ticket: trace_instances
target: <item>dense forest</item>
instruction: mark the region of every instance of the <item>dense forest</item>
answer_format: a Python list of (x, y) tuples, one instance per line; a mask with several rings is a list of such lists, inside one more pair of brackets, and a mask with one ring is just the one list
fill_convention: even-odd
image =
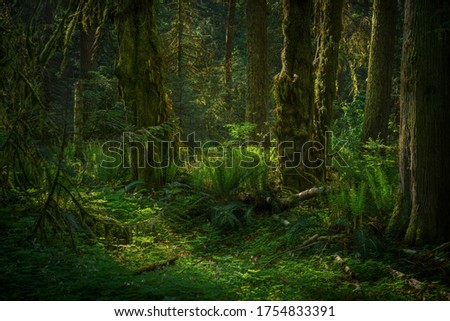
[(450, 176), (447, 170), (450, 152), (450, 3), (442, 0), (0, 0), (0, 68), (1, 72), (0, 103), (0, 279), (2, 300), (450, 300)]

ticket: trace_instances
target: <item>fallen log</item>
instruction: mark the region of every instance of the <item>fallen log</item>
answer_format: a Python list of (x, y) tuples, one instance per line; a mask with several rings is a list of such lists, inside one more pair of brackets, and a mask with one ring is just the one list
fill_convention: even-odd
[(332, 187), (328, 186), (324, 186), (326, 187), (314, 187), (296, 194), (296, 198), (298, 201), (302, 201), (307, 200), (322, 194), (330, 191)]
[(358, 280), (353, 272), (350, 268), (346, 263), (339, 255), (335, 254), (334, 257), (334, 258), (339, 264), (342, 268), (344, 272), (350, 276), (351, 280), (355, 287), (355, 291), (360, 292), (361, 292), (361, 287)]
[(167, 259), (167, 260), (155, 262), (150, 263), (135, 271), (134, 275), (139, 275), (145, 272), (149, 272), (162, 269), (162, 268), (175, 264), (175, 263), (178, 258), (179, 257), (171, 257)]
[(277, 204), (282, 208), (288, 208), (295, 205), (299, 202), (305, 201), (313, 198), (318, 196), (322, 194), (328, 193), (332, 188), (329, 186), (323, 186), (321, 187), (314, 187), (304, 191), (297, 193), (290, 193), (289, 195), (285, 195), (277, 199), (276, 200)]

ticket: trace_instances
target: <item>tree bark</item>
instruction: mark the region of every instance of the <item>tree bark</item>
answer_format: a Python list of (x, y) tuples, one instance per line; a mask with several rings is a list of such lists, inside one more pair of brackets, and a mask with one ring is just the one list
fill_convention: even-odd
[(178, 0), (178, 12), (177, 41), (177, 71), (178, 81), (177, 85), (178, 89), (178, 103), (180, 107), (183, 106), (183, 77), (184, 73), (183, 62), (183, 56), (184, 54), (183, 49), (184, 23), (183, 0)]
[(230, 118), (233, 111), (233, 81), (232, 77), (233, 53), (233, 35), (235, 20), (236, 0), (229, 0), (228, 14), (226, 32), (226, 45), (225, 68), (225, 104)]
[(338, 63), (339, 43), (341, 38), (342, 26), (342, 20), (343, 0), (317, 0), (319, 19), (319, 33), (318, 56), (314, 62), (316, 70), (315, 89), (316, 135), (316, 137), (324, 146), (325, 142), (325, 132), (331, 130), (331, 126), (333, 121), (333, 104), (336, 93), (336, 83), (338, 67)]
[[(160, 50), (160, 41), (154, 15), (156, 0), (123, 0), (119, 6), (117, 19), (119, 50), (119, 60), (116, 69), (122, 96), (125, 101), (128, 112), (128, 120), (137, 132), (166, 122), (172, 115), (171, 103), (166, 94), (164, 86), (164, 75), (162, 65), (162, 58)], [(132, 179), (143, 181), (153, 188), (160, 188), (164, 181), (163, 169), (154, 164), (163, 157), (160, 147), (160, 142), (150, 139), (147, 141), (137, 141), (130, 144), (131, 158)]]
[(450, 19), (450, 7), (443, 1), (407, 0), (405, 4), (404, 39), (401, 72), (401, 95), (400, 99), (401, 113), (400, 140), (400, 191), (397, 208), (391, 220), (388, 232), (404, 235), (406, 241), (413, 245), (420, 245), (450, 241), (450, 198), (448, 194), (450, 187), (450, 180), (447, 174), (450, 155), (450, 132), (448, 128), (450, 121), (450, 114), (448, 104), (450, 100), (450, 91), (448, 85), (450, 81), (450, 34), (446, 25)]
[[(95, 50), (94, 45), (96, 36), (95, 34), (96, 28), (95, 24), (96, 20), (94, 17), (87, 17), (87, 24), (80, 23), (80, 78), (74, 86), (74, 131), (73, 140), (75, 148), (75, 157), (79, 159), (83, 159), (83, 146), (85, 138), (85, 133), (86, 111), (88, 111), (92, 108), (84, 98), (84, 91), (87, 89), (89, 76), (89, 72), (93, 71), (98, 67), (95, 58)], [(83, 15), (81, 15), (81, 20), (83, 20)]]
[[(95, 57), (95, 50), (94, 45), (96, 38), (96, 28), (95, 23), (97, 19), (90, 17), (86, 26), (80, 25), (80, 68), (81, 76), (80, 78), (84, 79), (88, 79), (89, 73), (97, 68), (97, 63)], [(83, 17), (80, 18), (83, 20)]]
[(274, 78), (274, 93), (276, 104), (275, 113), (276, 117), (275, 130), (278, 142), (279, 168), (283, 175), (283, 181), (285, 185), (301, 191), (314, 186), (314, 180), (304, 165), (308, 155), (301, 154), (304, 145), (311, 140), (313, 131), (314, 101), (312, 57), (310, 19), (312, 6), (310, 0), (283, 0), (283, 35), (284, 41), (282, 55), (282, 71)]
[(74, 122), (73, 141), (75, 152), (74, 156), (78, 159), (82, 159), (84, 138), (83, 139), (84, 129), (84, 116), (85, 112), (83, 94), (83, 85), (84, 85), (82, 80), (78, 80), (74, 85)]
[(252, 138), (256, 140), (266, 133), (266, 127), (268, 108), (268, 50), (267, 27), (267, 5), (266, 0), (248, 0), (246, 9), (248, 38), (247, 43), (247, 55), (248, 59), (247, 70), (247, 95), (246, 122), (252, 123), (256, 125), (254, 134)]
[(397, 6), (397, 0), (374, 0), (373, 9), (371, 42), (369, 62), (369, 67), (366, 94), (366, 102), (364, 120), (361, 139), (363, 144), (369, 140), (370, 138), (374, 140), (380, 138), (385, 142), (388, 134), (388, 125), (389, 117), (392, 105), (391, 93), (393, 69), (394, 69), (396, 34)]

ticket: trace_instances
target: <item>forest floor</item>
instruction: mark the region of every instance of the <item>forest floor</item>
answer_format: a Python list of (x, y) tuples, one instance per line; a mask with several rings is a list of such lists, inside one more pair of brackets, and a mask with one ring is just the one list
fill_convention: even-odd
[[(46, 238), (34, 236), (31, 232), (37, 211), (16, 195), (0, 211), (0, 283), (2, 287), (0, 299), (5, 300), (447, 300), (450, 291), (449, 278), (436, 263), (427, 264), (426, 260), (383, 244), (381, 253), (364, 258), (352, 249), (345, 239), (322, 238), (311, 233), (297, 236), (287, 232), (289, 228), (280, 223), (279, 217), (264, 213), (255, 213), (252, 223), (234, 231), (217, 229), (203, 219), (173, 219), (162, 201), (105, 189), (84, 192), (85, 204), (93, 213), (106, 213), (110, 219), (131, 227), (132, 238), (118, 234), (113, 237), (97, 238), (73, 231), (73, 247), (67, 240), (50, 234)], [(405, 273), (401, 275), (393, 270)]]

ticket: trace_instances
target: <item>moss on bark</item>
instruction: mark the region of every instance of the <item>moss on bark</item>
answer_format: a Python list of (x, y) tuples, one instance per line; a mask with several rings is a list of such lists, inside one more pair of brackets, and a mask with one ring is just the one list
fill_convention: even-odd
[(325, 132), (330, 130), (333, 120), (333, 104), (336, 93), (336, 83), (338, 67), (338, 54), (342, 28), (342, 20), (343, 0), (317, 0), (319, 19), (319, 39), (318, 56), (315, 61), (316, 76), (314, 88), (315, 88), (315, 110), (316, 114), (315, 121), (317, 139), (324, 145), (325, 140)]
[[(121, 0), (117, 15), (117, 20), (119, 47), (119, 59), (116, 69), (122, 96), (125, 101), (128, 112), (128, 120), (135, 130), (139, 130), (162, 124), (172, 116), (172, 108), (164, 87), (164, 78), (162, 58), (160, 50), (159, 36), (155, 21), (155, 7), (156, 1), (150, 0)], [(157, 160), (161, 157), (160, 144), (156, 141), (137, 143), (131, 154), (132, 179), (144, 181), (153, 188), (159, 188), (164, 182), (164, 176), (161, 169), (152, 167), (153, 160)], [(146, 166), (138, 166), (143, 164)]]
[[(306, 155), (301, 154), (303, 146), (312, 138), (314, 109), (313, 100), (314, 96), (313, 87), (312, 55), (310, 22), (309, 18), (311, 13), (311, 1), (283, 0), (283, 30), (284, 42), (282, 56), (282, 71), (274, 78), (274, 93), (276, 104), (275, 116), (276, 114), (275, 132), (279, 145), (278, 151), (279, 159), (279, 168), (283, 175), (284, 184), (294, 189), (304, 190), (314, 185), (315, 181), (309, 170), (305, 166)], [(285, 162), (289, 160), (294, 160), (296, 166), (289, 168)], [(294, 152), (298, 157), (294, 159)], [(293, 144), (292, 147), (286, 144)]]

